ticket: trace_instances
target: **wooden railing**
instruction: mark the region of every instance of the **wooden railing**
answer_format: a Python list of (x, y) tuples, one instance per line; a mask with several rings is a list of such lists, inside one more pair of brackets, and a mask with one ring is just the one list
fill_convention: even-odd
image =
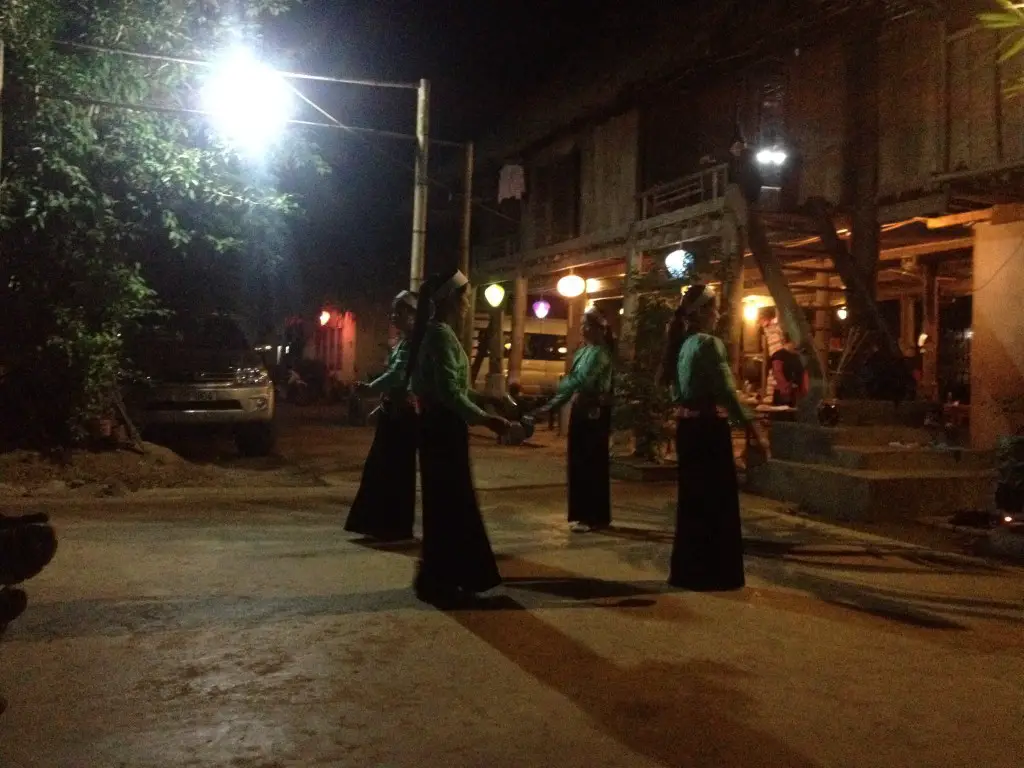
[(654, 186), (638, 195), (640, 202), (640, 218), (645, 219), (703, 203), (724, 198), (728, 180), (728, 164), (720, 164), (666, 183)]
[(473, 248), (473, 263), (481, 264), (507, 258), (521, 252), (519, 235), (510, 235), (478, 245)]

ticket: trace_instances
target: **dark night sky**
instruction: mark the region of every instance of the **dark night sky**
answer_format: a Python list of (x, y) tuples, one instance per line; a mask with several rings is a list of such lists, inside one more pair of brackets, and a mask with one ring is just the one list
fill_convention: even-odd
[[(431, 130), (434, 137), (457, 140), (480, 137), (527, 92), (546, 79), (579, 44), (605, 8), (623, 3), (592, 0), (581, 18), (580, 5), (550, 0), (430, 0), (308, 0), (268, 30), (268, 52), (284, 53), (277, 65), (320, 74), (403, 81), (431, 80)], [(392, 165), (368, 148), (365, 142), (341, 133), (321, 131), (316, 136), (335, 172), (327, 178), (297, 180), (308, 212), (307, 221), (296, 228), (292, 254), (285, 254), (287, 281), (308, 300), (316, 301), (333, 293), (343, 300), (371, 291), (380, 296), (391, 295), (408, 281), (411, 171)], [(415, 117), (415, 92), (303, 84), (303, 91), (345, 123), (413, 133)], [(457, 233), (431, 221), (427, 249), (436, 253), (455, 252)], [(412, 144), (373, 138), (375, 144), (400, 161), (412, 164)], [(431, 211), (459, 205), (442, 190), (431, 189)], [(432, 147), (431, 166), (436, 171), (456, 151)]]

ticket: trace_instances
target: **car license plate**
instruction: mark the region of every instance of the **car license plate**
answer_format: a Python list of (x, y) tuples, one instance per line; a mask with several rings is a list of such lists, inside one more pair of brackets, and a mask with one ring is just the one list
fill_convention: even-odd
[(194, 400), (198, 402), (210, 402), (216, 400), (216, 393), (208, 390), (198, 390), (194, 392)]

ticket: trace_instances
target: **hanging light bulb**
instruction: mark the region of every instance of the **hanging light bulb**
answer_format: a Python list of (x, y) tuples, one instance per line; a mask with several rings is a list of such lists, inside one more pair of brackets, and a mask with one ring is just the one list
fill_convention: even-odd
[(485, 299), (492, 308), (496, 308), (500, 306), (505, 296), (505, 289), (499, 284), (495, 283), (488, 286), (484, 292)]
[(561, 278), (556, 285), (559, 294), (567, 298), (574, 298), (583, 294), (586, 288), (586, 281), (581, 277), (575, 274), (571, 274)]
[(536, 317), (542, 320), (546, 318), (550, 312), (551, 307), (550, 303), (542, 299), (537, 301), (533, 305), (533, 311)]
[(837, 318), (841, 321), (845, 321), (848, 317), (848, 310), (845, 306), (839, 308), (836, 312)]

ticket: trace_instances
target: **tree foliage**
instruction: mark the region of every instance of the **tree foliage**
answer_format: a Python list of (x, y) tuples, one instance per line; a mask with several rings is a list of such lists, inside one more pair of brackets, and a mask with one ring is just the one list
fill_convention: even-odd
[[(1024, 54), (1024, 3), (1019, 0), (994, 0), (1000, 10), (978, 14), (978, 19), (982, 26), (1001, 33), (1000, 53), (999, 62), (1002, 64)], [(1024, 76), (1020, 76), (1005, 85), (1004, 92), (1007, 96), (1021, 96), (1024, 92)]]
[[(309, 164), (323, 170), (313, 147), (293, 134), (275, 159), (275, 169), (253, 166), (215, 135), (202, 118), (172, 112), (196, 108), (203, 71), (183, 64), (132, 58), (69, 47), (66, 42), (203, 60), (234, 44), (259, 45), (258, 20), (286, 9), (283, 0), (6, 0), (0, 10), (0, 37), (6, 44), (2, 169), (0, 192), (0, 367), (3, 371), (2, 402), (15, 410), (0, 417), (9, 432), (67, 446), (86, 419), (103, 409), (124, 362), (123, 340), (142, 317), (157, 310), (157, 297), (145, 278), (160, 267), (257, 251), (272, 238), (259, 237), (297, 210), (296, 200), (276, 189), (275, 171)], [(188, 272), (177, 275), (177, 284), (189, 285)]]

